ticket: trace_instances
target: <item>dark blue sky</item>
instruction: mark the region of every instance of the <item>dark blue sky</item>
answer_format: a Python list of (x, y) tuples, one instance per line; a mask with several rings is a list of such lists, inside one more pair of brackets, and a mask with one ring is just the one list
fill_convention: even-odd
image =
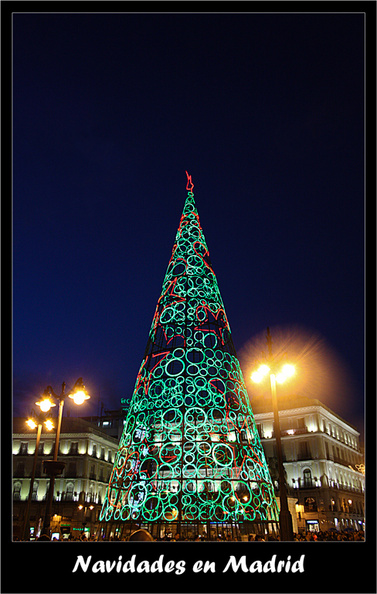
[(364, 357), (364, 18), (363, 14), (16, 14), (13, 18), (13, 354), (15, 414), (27, 414), (42, 390), (51, 383), (57, 391), (64, 380), (70, 386), (81, 375), (93, 397), (86, 411), (96, 414), (100, 399), (111, 409), (132, 392), (186, 196), (186, 169), (192, 176), (196, 203), (237, 350), (269, 326), (301, 327), (319, 333), (348, 369), (353, 394), (339, 400), (338, 412), (362, 429)]

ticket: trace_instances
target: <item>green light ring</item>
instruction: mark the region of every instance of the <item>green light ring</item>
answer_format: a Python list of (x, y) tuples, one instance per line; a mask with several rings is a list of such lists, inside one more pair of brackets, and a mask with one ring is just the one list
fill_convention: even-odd
[(171, 270), (170, 273), (173, 277), (176, 277), (181, 276), (185, 274), (187, 269), (187, 262), (183, 259), (177, 259), (177, 260), (173, 265)]
[(164, 479), (168, 479), (168, 478), (172, 479), (175, 478), (175, 470), (172, 464), (165, 462), (161, 464), (160, 465), (158, 469), (158, 474), (159, 478)]
[(229, 511), (228, 514), (224, 513), (228, 510), (224, 510), (224, 508), (219, 505), (217, 505), (213, 507), (213, 512), (214, 521), (218, 520), (216, 521), (222, 522), (227, 520), (227, 517), (225, 516), (229, 515)]
[[(183, 417), (183, 412), (179, 409), (173, 408), (169, 408), (164, 411), (162, 411), (161, 418), (162, 423), (164, 428), (173, 428), (182, 423)], [(172, 418), (169, 419), (170, 415), (173, 415)]]
[(191, 505), (193, 500), (194, 500), (192, 495), (194, 494), (192, 493), (185, 493), (181, 498), (181, 502), (184, 509), (185, 509)]
[(193, 377), (198, 376), (198, 375), (200, 372), (200, 368), (198, 364), (197, 364), (192, 363), (187, 365), (186, 370), (188, 375)]
[(182, 395), (174, 395), (170, 400), (170, 406), (178, 408), (182, 407), (184, 404), (184, 399)]
[(205, 363), (205, 354), (202, 349), (200, 349), (196, 347), (192, 348), (190, 348), (186, 350), (186, 354), (185, 355), (186, 361), (190, 364), (194, 364), (200, 367), (201, 365)]
[(203, 365), (200, 369), (199, 367), (199, 371), (198, 375), (202, 377), (206, 377), (207, 375), (207, 371), (205, 367)]
[(172, 358), (166, 363), (165, 368), (165, 372), (168, 376), (173, 377), (180, 376), (178, 375), (182, 374), (185, 368), (185, 364), (183, 360), (181, 359), (176, 358)]
[(105, 521), (110, 521), (112, 518), (114, 510), (112, 508), (108, 507), (105, 511), (104, 518)]
[(123, 506), (120, 511), (120, 520), (123, 521), (127, 521), (130, 519), (131, 515), (131, 509), (129, 505), (127, 504)]
[(159, 453), (159, 457), (162, 463), (164, 463), (166, 458), (172, 458), (171, 465), (177, 464), (181, 458), (182, 454), (180, 444), (166, 443), (161, 449)]
[(176, 520), (179, 514), (178, 509), (172, 507), (165, 510), (164, 511), (163, 516), (164, 520), (168, 522), (172, 522)]
[(233, 461), (234, 457), (232, 448), (228, 444), (224, 443), (219, 443), (214, 446), (212, 451), (212, 455), (214, 462), (223, 467), (230, 467)]
[(148, 393), (148, 397), (153, 399), (156, 398), (161, 397), (165, 392), (165, 388), (166, 388), (164, 380), (160, 380), (154, 379), (149, 388)]
[(185, 511), (184, 519), (189, 520), (187, 521), (194, 520), (195, 520), (197, 516), (197, 507), (193, 505), (193, 506), (188, 507)]
[(141, 479), (155, 480), (158, 476), (158, 468), (159, 464), (158, 461), (150, 456), (146, 456), (141, 462), (139, 469), (139, 475)]
[(184, 420), (185, 425), (191, 426), (195, 426), (197, 429), (204, 425), (207, 421), (207, 416), (206, 412), (202, 409), (198, 407), (191, 407), (185, 411)]
[(196, 404), (201, 407), (206, 407), (210, 405), (212, 405), (212, 400), (210, 395), (207, 391), (203, 390), (202, 390), (196, 394)]
[(183, 465), (182, 472), (182, 476), (187, 479), (192, 478), (197, 478), (198, 476), (198, 470), (195, 464), (193, 463), (187, 463)]
[(166, 306), (163, 310), (160, 315), (159, 319), (159, 323), (165, 325), (163, 324), (168, 324), (175, 319), (176, 313), (175, 308), (171, 306)]
[(184, 406), (187, 407), (191, 407), (195, 404), (196, 404), (194, 395), (192, 395), (186, 394), (184, 398)]
[(155, 495), (151, 495), (146, 499), (143, 514), (145, 520), (154, 521), (158, 520), (162, 516), (164, 509), (163, 503), (159, 497)]
[(196, 444), (196, 448), (199, 454), (201, 455), (205, 455), (209, 456), (211, 452), (212, 446), (208, 442), (204, 441), (203, 441)]

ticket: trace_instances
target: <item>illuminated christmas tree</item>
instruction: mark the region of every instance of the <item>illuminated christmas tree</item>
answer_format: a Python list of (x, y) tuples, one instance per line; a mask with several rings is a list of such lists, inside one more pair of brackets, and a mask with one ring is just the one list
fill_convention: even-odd
[(187, 197), (152, 324), (143, 360), (140, 368), (100, 516), (100, 521), (143, 525), (156, 534), (159, 526), (170, 526), (181, 533), (191, 525), (209, 537), (211, 522), (233, 530), (246, 522), (275, 522), (279, 517), (272, 483), (254, 419), (240, 366), (233, 343), (229, 325), (195, 204), (191, 176), (187, 175)]

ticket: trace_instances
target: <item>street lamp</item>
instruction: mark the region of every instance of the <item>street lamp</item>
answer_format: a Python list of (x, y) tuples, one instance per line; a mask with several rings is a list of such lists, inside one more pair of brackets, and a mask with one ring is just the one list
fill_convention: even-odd
[(38, 414), (34, 411), (32, 411), (32, 417), (27, 420), (26, 423), (30, 429), (37, 429), (37, 434), (35, 448), (33, 465), (28, 497), (22, 533), (25, 540), (29, 540), (30, 536), (28, 526), (29, 522), (30, 508), (32, 496), (34, 482), (37, 462), (40, 439), (43, 425), (44, 423), (48, 431), (52, 430), (54, 426), (50, 419), (45, 419), (46, 413), (47, 411)]
[(268, 375), (270, 378), (270, 383), (274, 420), (279, 480), (280, 504), (280, 513), (279, 517), (281, 540), (288, 541), (293, 541), (293, 530), (291, 514), (288, 507), (287, 494), (285, 482), (280, 427), (276, 387), (277, 383), (281, 384), (294, 375), (295, 369), (293, 365), (286, 363), (278, 370), (278, 362), (273, 359), (272, 350), (272, 340), (269, 328), (267, 328), (268, 364), (262, 364), (256, 371), (252, 373), (251, 378), (255, 383), (261, 383)]
[(53, 398), (59, 401), (59, 407), (58, 420), (53, 459), (44, 461), (44, 469), (46, 473), (50, 478), (49, 488), (46, 503), (46, 508), (44, 522), (42, 532), (49, 535), (50, 527), (50, 521), (52, 502), (54, 490), (55, 477), (63, 472), (65, 463), (57, 461), (59, 446), (60, 435), (64, 404), (66, 397), (71, 398), (75, 404), (80, 405), (90, 398), (84, 386), (82, 378), (79, 378), (75, 383), (72, 389), (68, 392), (64, 391), (67, 383), (63, 382), (60, 395), (56, 394), (51, 386), (48, 386), (44, 392), (42, 400), (36, 403), (42, 410), (47, 411), (52, 407), (57, 405), (51, 400)]

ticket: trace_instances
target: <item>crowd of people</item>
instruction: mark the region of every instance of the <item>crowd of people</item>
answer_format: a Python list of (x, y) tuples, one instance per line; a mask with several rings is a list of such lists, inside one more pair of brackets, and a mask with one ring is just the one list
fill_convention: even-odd
[(365, 540), (365, 536), (363, 531), (358, 531), (338, 532), (334, 530), (330, 531), (308, 532), (307, 534), (294, 534), (294, 541), (361, 541)]
[[(107, 540), (114, 541), (140, 541), (173, 542), (185, 541), (198, 542), (208, 542), (209, 540), (204, 536), (198, 534), (188, 537), (183, 536), (178, 533), (168, 533), (161, 537), (155, 538), (146, 529), (137, 529), (130, 535), (120, 538), (116, 536), (108, 539), (94, 535), (87, 537), (84, 533), (83, 535), (66, 539), (60, 539), (66, 542), (76, 541), (89, 542), (103, 542)], [(357, 531), (339, 532), (334, 529), (329, 531), (325, 531), (301, 533), (294, 533), (292, 540), (302, 542), (309, 541), (313, 542), (330, 541), (361, 541), (365, 540), (365, 535), (363, 531)], [(247, 539), (250, 542), (280, 541), (279, 536), (257, 534), (250, 534)], [(236, 540), (241, 540), (241, 538), (235, 539), (228, 535), (218, 535), (210, 541), (223, 542), (233, 542)], [(40, 541), (49, 541), (50, 537), (43, 533), (37, 540)], [(53, 537), (51, 541), (58, 541), (57, 537)]]

